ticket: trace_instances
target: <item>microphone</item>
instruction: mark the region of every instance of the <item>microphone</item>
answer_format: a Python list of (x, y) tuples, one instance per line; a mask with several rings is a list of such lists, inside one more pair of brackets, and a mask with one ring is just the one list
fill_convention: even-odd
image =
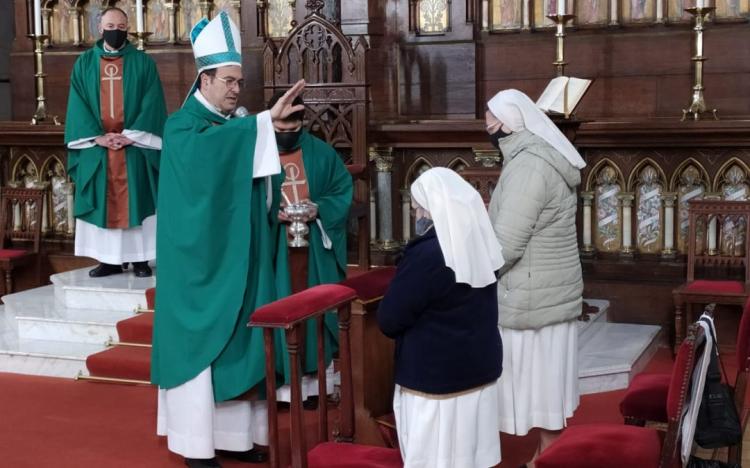
[(249, 115), (249, 111), (243, 106), (240, 106), (235, 109), (234, 113), (233, 113), (235, 117), (245, 117)]

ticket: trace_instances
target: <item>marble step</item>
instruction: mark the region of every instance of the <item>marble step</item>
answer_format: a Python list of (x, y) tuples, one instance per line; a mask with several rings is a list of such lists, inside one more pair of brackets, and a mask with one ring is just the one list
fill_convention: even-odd
[(3, 297), (5, 304), (5, 313), (13, 316), (17, 325), (19, 339), (29, 339), (98, 344), (104, 344), (109, 338), (117, 339), (116, 322), (134, 316), (134, 311), (119, 311), (67, 308), (57, 298), (55, 294), (55, 286), (50, 285), (9, 295)]
[(579, 387), (581, 394), (597, 393), (627, 388), (633, 377), (643, 370), (653, 356), (659, 345), (658, 339), (661, 327), (653, 325), (648, 325), (613, 323), (606, 322), (602, 323), (596, 322), (591, 328), (591, 335), (587, 340), (583, 347), (579, 347)]
[(610, 305), (609, 301), (598, 299), (583, 299), (588, 305), (599, 308), (599, 311), (595, 314), (589, 315), (590, 319), (587, 321), (577, 321), (578, 333), (578, 347), (580, 351), (590, 339), (601, 328), (602, 324), (607, 323), (608, 319), (608, 312)]
[(6, 372), (57, 377), (74, 377), (80, 372), (86, 372), (86, 357), (106, 348), (102, 345), (42, 340), (20, 339), (13, 333), (7, 332), (0, 335), (0, 372)]
[(126, 311), (134, 311), (137, 307), (146, 307), (145, 290), (155, 286), (155, 266), (153, 276), (146, 278), (139, 278), (134, 276), (132, 269), (123, 273), (100, 278), (92, 278), (87, 275), (90, 267), (52, 275), (50, 279), (54, 286), (57, 298), (67, 308), (101, 310)]

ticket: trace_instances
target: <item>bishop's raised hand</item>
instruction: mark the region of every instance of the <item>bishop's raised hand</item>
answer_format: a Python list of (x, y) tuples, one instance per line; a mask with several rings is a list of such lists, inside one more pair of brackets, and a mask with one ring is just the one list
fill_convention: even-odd
[(304, 105), (292, 105), (292, 103), (297, 96), (304, 90), (306, 84), (303, 78), (294, 84), (274, 105), (270, 110), (272, 120), (280, 120), (285, 118), (291, 114), (298, 111), (304, 110)]

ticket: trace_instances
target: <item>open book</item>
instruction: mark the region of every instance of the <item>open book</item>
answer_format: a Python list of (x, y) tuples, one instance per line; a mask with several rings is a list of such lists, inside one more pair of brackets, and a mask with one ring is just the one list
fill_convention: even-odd
[(548, 113), (557, 114), (562, 114), (567, 118), (573, 113), (590, 86), (592, 80), (561, 76), (551, 80), (537, 101), (536, 104), (540, 109)]

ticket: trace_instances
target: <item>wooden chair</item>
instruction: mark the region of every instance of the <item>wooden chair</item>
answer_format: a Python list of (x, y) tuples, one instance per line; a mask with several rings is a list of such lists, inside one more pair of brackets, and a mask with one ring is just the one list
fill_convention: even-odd
[[(402, 467), (399, 450), (350, 443), (354, 438), (354, 416), (351, 362), (351, 342), (349, 332), (351, 320), (351, 302), (358, 296), (353, 289), (341, 285), (327, 284), (307, 289), (259, 308), (252, 314), (249, 325), (263, 328), (266, 359), (266, 385), (269, 413), (270, 466), (274, 468), (280, 466), (278, 414), (276, 408), (276, 365), (274, 335), (276, 329), (281, 329), (285, 334), (290, 362), (291, 376), (291, 467), (296, 468), (312, 467), (329, 468), (351, 468)], [(324, 330), (323, 317), (326, 312), (333, 309), (338, 310), (339, 332), (339, 359), (341, 378), (341, 398), (339, 408), (339, 427), (333, 434), (335, 441), (329, 443), (328, 418), (328, 409), (326, 404), (318, 404), (318, 438), (320, 442), (308, 452), (306, 448), (301, 395), (301, 379), (300, 340), (304, 333), (304, 323), (312, 318), (316, 321), (318, 354), (318, 366), (317, 373), (320, 395), (324, 395), (326, 387), (326, 367), (324, 359)]]
[[(4, 187), (0, 189), (0, 205), (2, 209), (0, 213), (0, 270), (4, 271), (5, 294), (13, 293), (13, 272), (16, 268), (34, 263), (36, 268), (36, 275), (40, 275), (40, 257), (39, 253), (41, 237), (44, 196), (45, 190), (39, 189)], [(20, 207), (20, 213), (24, 213), (24, 207), (33, 205), (35, 207), (33, 220), (27, 218), (22, 230), (14, 230), (14, 206)], [(31, 244), (24, 248), (7, 248), (13, 240), (22, 240)]]
[(335, 25), (316, 12), (312, 12), (302, 22), (294, 28), (279, 46), (272, 40), (267, 41), (263, 51), (265, 97), (266, 101), (277, 91), (286, 89), (303, 77), (307, 83), (303, 96), (306, 106), (306, 126), (308, 130), (328, 143), (343, 155), (355, 183), (354, 198), (349, 218), (357, 221), (358, 264), (364, 269), (370, 268), (369, 197), (370, 176), (366, 138), (368, 97), (365, 56), (368, 49), (366, 38), (361, 36), (352, 41)]
[(396, 267), (384, 267), (370, 270), (363, 274), (346, 279), (339, 284), (355, 289), (357, 297), (353, 311), (350, 332), (352, 343), (352, 375), (353, 381), (356, 442), (365, 444), (382, 445), (397, 447), (394, 443), (397, 439), (395, 425), (391, 424), (394, 383), (394, 341), (382, 334), (376, 319), (377, 309), (396, 271)]
[[(675, 306), (675, 348), (680, 344), (686, 324), (692, 323), (695, 319), (692, 309), (692, 305), (713, 303), (727, 305), (744, 306), (750, 294), (750, 237), (748, 233), (750, 229), (750, 202), (736, 201), (700, 200), (689, 202), (689, 222), (687, 268), (687, 281), (672, 292)], [(744, 251), (742, 256), (732, 255), (732, 252), (723, 252), (721, 246), (722, 232), (724, 221), (729, 218), (745, 221), (745, 233), (743, 243)], [(732, 269), (741, 271), (744, 277), (740, 279), (728, 277), (721, 279), (696, 279), (696, 268), (702, 268), (716, 274), (717, 269), (730, 274)], [(710, 236), (710, 226), (712, 218), (716, 218), (715, 241), (717, 248), (711, 246)], [(705, 232), (699, 245), (698, 225), (703, 227)]]
[(462, 170), (459, 174), (471, 185), (479, 192), (486, 206), (489, 206), (492, 195), (497, 184), (501, 173), (501, 167), (481, 167), (468, 167)]
[[(647, 421), (666, 423), (667, 419), (666, 405), (670, 378), (670, 374), (651, 374), (641, 373), (636, 376), (629, 386), (626, 394), (620, 404), (620, 410), (626, 424), (644, 426)], [(745, 403), (747, 396), (747, 384), (750, 373), (750, 299), (745, 305), (738, 332), (735, 357), (737, 368), (737, 372), (734, 378), (734, 400), (738, 415), (740, 415), (743, 432), (747, 422)], [(729, 448), (729, 461), (740, 463), (742, 448), (742, 441), (738, 444)]]
[(668, 420), (668, 429), (663, 441), (659, 430), (628, 425), (610, 424), (588, 424), (571, 426), (565, 429), (561, 436), (539, 455), (535, 462), (537, 468), (633, 468), (670, 468), (682, 466), (680, 451), (682, 413), (689, 390), (695, 362), (696, 349), (705, 338), (702, 328), (694, 324), (689, 329), (687, 338), (680, 345), (670, 379), (666, 408)]

